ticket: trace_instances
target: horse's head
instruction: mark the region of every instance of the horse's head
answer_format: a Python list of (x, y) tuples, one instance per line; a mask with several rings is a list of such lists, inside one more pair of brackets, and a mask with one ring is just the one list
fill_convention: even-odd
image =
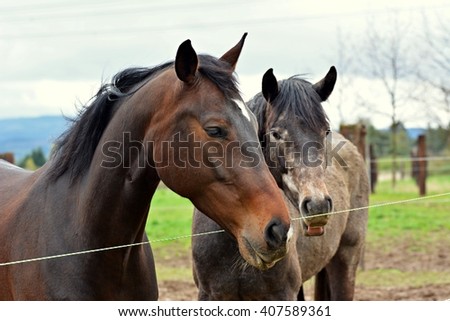
[(264, 160), (256, 133), (256, 119), (244, 103), (239, 93), (233, 73), (245, 39), (245, 34), (240, 42), (219, 59), (204, 55), (197, 55), (188, 40), (179, 47), (173, 67), (163, 71), (146, 85), (156, 90), (149, 99), (157, 99), (160, 103), (147, 127), (146, 140), (152, 140), (154, 145), (151, 157), (159, 177), (166, 185), (177, 193), (190, 199), (196, 207), (216, 222), (236, 238), (241, 255), (250, 264), (261, 269), (269, 268), (285, 255), (290, 227), (290, 218), (281, 194)]
[(263, 147), (266, 160), (278, 184), (303, 217), (303, 221), (306, 235), (322, 235), (324, 231), (323, 226), (327, 223), (328, 217), (314, 215), (327, 213), (332, 210), (332, 202), (323, 179), (326, 166), (326, 139), (329, 132), (329, 124), (321, 103), (327, 99), (333, 90), (336, 79), (336, 70), (333, 66), (324, 78), (314, 85), (302, 79), (294, 77), (278, 82), (270, 68), (265, 74), (262, 83), (262, 95), (256, 96), (250, 106), (254, 110), (257, 105), (263, 106), (256, 110), (260, 126), (259, 136), (263, 143)]

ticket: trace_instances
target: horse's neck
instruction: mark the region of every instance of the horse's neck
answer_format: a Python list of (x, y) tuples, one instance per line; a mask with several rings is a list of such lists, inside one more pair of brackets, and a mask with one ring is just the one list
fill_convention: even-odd
[(133, 180), (125, 173), (113, 170), (104, 169), (91, 172), (89, 177), (85, 178), (82, 183), (79, 213), (81, 214), (81, 218), (89, 227), (87, 228), (93, 230), (106, 239), (115, 239), (119, 243), (126, 242), (141, 241), (145, 228), (145, 224), (147, 217), (151, 200), (159, 181), (157, 178), (145, 184), (137, 178)]
[[(107, 130), (104, 136), (108, 137), (101, 140), (95, 153), (90, 167), (86, 175), (81, 182), (82, 186), (82, 214), (88, 216), (87, 220), (96, 231), (101, 230), (109, 239), (116, 238), (118, 242), (141, 241), (145, 230), (145, 225), (149, 209), (150, 202), (160, 180), (155, 169), (150, 166), (147, 157), (152, 154), (148, 149), (136, 146), (129, 147), (122, 133), (130, 133), (132, 142), (142, 141), (143, 137), (139, 136), (144, 134), (134, 128), (128, 128), (125, 123), (123, 130)], [(121, 161), (113, 166), (107, 166), (101, 163), (105, 158), (103, 147), (106, 142), (121, 142), (123, 148), (117, 148), (117, 156)]]

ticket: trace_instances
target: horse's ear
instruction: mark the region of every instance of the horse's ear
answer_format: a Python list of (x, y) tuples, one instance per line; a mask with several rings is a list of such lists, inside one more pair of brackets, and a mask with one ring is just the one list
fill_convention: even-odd
[(312, 86), (319, 95), (323, 101), (327, 100), (334, 88), (336, 81), (337, 77), (337, 73), (336, 69), (333, 65), (324, 78)]
[(196, 53), (191, 44), (191, 40), (185, 40), (179, 47), (177, 51), (175, 62), (175, 70), (177, 75), (179, 79), (186, 83), (192, 83), (194, 80), (198, 65), (198, 58)]
[(267, 72), (263, 75), (262, 84), (262, 92), (265, 99), (269, 102), (274, 100), (278, 94), (279, 92), (278, 83), (276, 78), (273, 73), (273, 69), (271, 68), (266, 71)]
[(219, 60), (224, 61), (230, 64), (232, 72), (233, 70), (234, 72), (239, 57), (245, 41), (247, 34), (248, 33), (244, 33), (244, 34), (239, 42), (232, 48), (223, 55)]

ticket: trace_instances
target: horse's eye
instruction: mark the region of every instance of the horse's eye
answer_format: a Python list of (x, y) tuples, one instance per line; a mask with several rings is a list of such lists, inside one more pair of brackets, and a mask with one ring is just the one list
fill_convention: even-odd
[(272, 131), (272, 136), (277, 140), (278, 140), (282, 139), (281, 135), (277, 132), (276, 131)]
[(227, 132), (224, 128), (218, 127), (206, 127), (205, 130), (208, 135), (209, 136), (215, 138), (224, 138), (227, 136)]

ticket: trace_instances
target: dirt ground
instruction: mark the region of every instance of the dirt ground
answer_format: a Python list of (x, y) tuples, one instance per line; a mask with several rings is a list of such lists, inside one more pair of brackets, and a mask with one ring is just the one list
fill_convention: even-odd
[[(400, 300), (423, 301), (438, 301), (450, 299), (450, 287), (449, 283), (444, 285), (430, 285), (421, 287), (381, 288), (374, 288), (356, 287), (355, 300), (366, 301), (396, 301)], [(193, 301), (197, 300), (197, 289), (193, 283), (182, 281), (164, 281), (159, 284), (160, 292), (160, 300), (179, 301)]]
[[(367, 271), (378, 269), (396, 269), (403, 272), (411, 272), (432, 271), (437, 273), (450, 271), (450, 254), (448, 250), (448, 244), (443, 244), (435, 247), (426, 253), (412, 253), (407, 249), (411, 247), (411, 243), (400, 244), (390, 252), (388, 251), (378, 251), (371, 249), (366, 250), (364, 262), (364, 269)], [(376, 286), (370, 287), (361, 285), (357, 285), (355, 292), (355, 300), (374, 301), (385, 301), (408, 300), (420, 301), (427, 300), (450, 300), (450, 283), (444, 284), (433, 284), (418, 286)], [(160, 296), (160, 300), (197, 300), (197, 289), (192, 281), (169, 281), (159, 281)], [(177, 265), (181, 264), (190, 267), (191, 263), (189, 256), (178, 260)], [(312, 299), (307, 288), (306, 292), (307, 300)]]

